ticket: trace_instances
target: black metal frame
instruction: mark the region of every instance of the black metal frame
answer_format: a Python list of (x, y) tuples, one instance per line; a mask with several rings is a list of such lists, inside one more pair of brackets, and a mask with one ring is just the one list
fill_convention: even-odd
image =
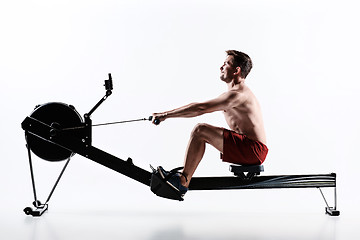
[[(29, 116), (22, 123), (22, 127), (25, 131), (25, 135), (31, 134), (37, 137), (62, 147), (100, 164), (135, 180), (150, 187), (155, 194), (162, 197), (178, 200), (183, 200), (182, 196), (161, 179), (156, 171), (150, 172), (134, 165), (131, 157), (125, 161), (95, 147), (91, 145), (92, 140), (91, 131), (92, 126), (90, 116), (107, 97), (111, 95), (112, 85), (112, 81), (105, 84), (106, 90), (106, 94), (95, 106), (89, 113), (84, 115), (85, 121), (83, 126), (84, 130), (80, 138), (76, 128), (63, 129), (46, 124)], [(228, 176), (228, 177), (193, 177), (188, 190), (250, 189), (289, 188), (318, 188), (320, 191), (326, 203), (326, 213), (333, 216), (338, 216), (340, 212), (337, 210), (336, 181), (336, 174), (298, 175), (258, 176), (259, 173), (254, 174), (248, 173), (247, 177)], [(24, 209), (25, 213), (34, 216), (41, 216), (48, 208), (48, 203), (58, 183), (70, 160), (68, 159), (44, 205), (37, 198), (30, 149), (27, 143), (28, 153), (34, 197), (34, 201), (35, 211), (29, 207)], [(335, 192), (334, 197), (334, 207), (329, 206), (320, 188), (333, 187)], [(109, 73), (109, 80), (104, 81), (111, 81), (111, 76)]]

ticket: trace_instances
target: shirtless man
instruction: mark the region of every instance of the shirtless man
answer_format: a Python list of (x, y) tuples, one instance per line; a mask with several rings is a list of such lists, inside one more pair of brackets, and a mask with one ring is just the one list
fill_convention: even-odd
[[(263, 163), (266, 157), (268, 150), (266, 146), (266, 139), (263, 121), (260, 106), (255, 96), (245, 84), (245, 80), (252, 67), (252, 62), (249, 56), (244, 53), (234, 50), (228, 50), (224, 64), (220, 68), (220, 79), (227, 84), (228, 90), (217, 98), (199, 103), (192, 103), (176, 109), (160, 113), (153, 113), (153, 124), (155, 120), (162, 122), (170, 118), (187, 117), (195, 117), (207, 113), (218, 111), (223, 111), (226, 120), (231, 130), (202, 123), (195, 126), (189, 141), (185, 157), (184, 167), (182, 172), (172, 176), (167, 182), (184, 196), (188, 188), (191, 179), (204, 154), (206, 142), (211, 145), (221, 152), (222, 161), (243, 165), (259, 165)], [(170, 172), (166, 171), (161, 167), (157, 167), (161, 175), (164, 179)]]

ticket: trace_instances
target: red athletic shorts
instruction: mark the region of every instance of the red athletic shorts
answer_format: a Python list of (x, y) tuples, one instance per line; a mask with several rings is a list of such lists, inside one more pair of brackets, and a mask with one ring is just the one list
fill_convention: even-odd
[(222, 160), (225, 162), (233, 163), (241, 165), (261, 165), (264, 161), (267, 155), (268, 151), (267, 146), (259, 141), (251, 140), (245, 135), (236, 133), (236, 132), (224, 129), (223, 134), (223, 152), (221, 155)]

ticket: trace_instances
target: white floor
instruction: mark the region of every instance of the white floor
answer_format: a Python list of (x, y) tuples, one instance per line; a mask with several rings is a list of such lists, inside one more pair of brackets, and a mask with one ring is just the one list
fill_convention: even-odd
[(54, 240), (61, 239), (77, 239), (96, 240), (127, 239), (152, 240), (171, 239), (175, 240), (180, 239), (265, 239), (324, 239), (328, 240), (337, 239), (356, 239), (360, 232), (358, 218), (350, 213), (344, 213), (339, 217), (331, 217), (319, 211), (278, 211), (282, 208), (271, 209), (267, 211), (249, 212), (230, 211), (211, 211), (198, 210), (184, 211), (168, 210), (164, 211), (159, 208), (152, 210), (137, 210), (132, 208), (128, 210), (106, 210), (98, 206), (91, 209), (79, 209), (75, 207), (67, 209), (58, 209), (54, 206), (41, 217), (35, 217), (27, 216), (20, 211), (12, 212), (7, 210), (1, 219), (0, 239), (18, 239), (41, 240), (50, 239)]

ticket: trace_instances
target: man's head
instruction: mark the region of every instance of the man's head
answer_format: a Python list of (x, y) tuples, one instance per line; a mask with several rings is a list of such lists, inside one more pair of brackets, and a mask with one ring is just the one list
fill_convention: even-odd
[(251, 70), (252, 68), (252, 61), (250, 57), (246, 54), (242, 52), (234, 50), (227, 50), (226, 52), (228, 56), (232, 56), (231, 58), (233, 67), (235, 68), (239, 67), (240, 69), (240, 77), (244, 79), (245, 79)]

